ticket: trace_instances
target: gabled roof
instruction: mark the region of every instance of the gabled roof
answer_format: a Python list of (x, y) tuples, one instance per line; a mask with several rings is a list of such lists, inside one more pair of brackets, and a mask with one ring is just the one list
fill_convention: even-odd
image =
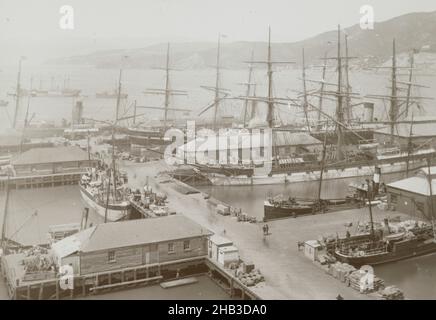
[[(179, 147), (179, 150), (188, 152), (201, 151), (208, 151), (230, 149), (265, 146), (270, 143), (267, 136), (259, 131), (251, 133), (245, 132), (237, 129), (235, 130), (230, 130), (225, 134), (221, 134), (217, 137), (207, 137), (201, 136)], [(304, 132), (273, 131), (272, 139), (274, 142), (274, 146), (280, 147), (293, 146), (322, 145), (321, 141)]]
[(15, 135), (8, 135), (6, 136), (0, 135), (0, 147), (4, 147), (19, 146), (21, 142), (21, 136)]
[(54, 246), (60, 253), (89, 252), (135, 246), (168, 241), (186, 239), (201, 236), (209, 236), (213, 233), (182, 215), (174, 215), (160, 218), (142, 219), (119, 222), (103, 223), (80, 232), (57, 242)]
[(66, 146), (64, 147), (42, 148), (34, 148), (27, 151), (19, 155), (11, 161), (12, 165), (29, 165), (33, 164), (54, 163), (76, 161), (84, 161), (88, 160), (88, 156), (86, 152), (81, 149), (77, 146)]
[(57, 242), (52, 245), (52, 249), (56, 256), (60, 258), (63, 258), (72, 254), (79, 251), (81, 247), (81, 245), (87, 241), (94, 231), (96, 226), (89, 228), (70, 236), (63, 239)]
[(214, 235), (210, 237), (210, 241), (214, 244), (218, 246), (224, 246), (233, 245), (233, 242), (230, 240), (217, 234), (214, 234)]
[[(410, 192), (412, 193), (419, 194), (427, 196), (430, 196), (430, 186), (427, 178), (422, 176), (415, 176), (417, 177), (412, 177), (404, 179), (387, 184), (387, 187), (389, 187)], [(436, 180), (432, 178), (432, 189), (433, 195), (436, 195)]]

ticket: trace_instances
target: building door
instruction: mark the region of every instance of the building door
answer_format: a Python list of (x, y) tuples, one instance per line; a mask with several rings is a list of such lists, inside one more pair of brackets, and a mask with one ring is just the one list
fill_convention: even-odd
[(143, 265), (148, 264), (150, 264), (150, 248), (149, 246), (145, 246), (144, 248), (143, 246), (142, 263)]

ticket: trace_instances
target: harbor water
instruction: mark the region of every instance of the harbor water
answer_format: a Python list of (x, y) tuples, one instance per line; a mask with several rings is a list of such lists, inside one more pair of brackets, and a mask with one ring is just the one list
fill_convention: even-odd
[[(11, 190), (9, 200), (6, 233), (7, 237), (26, 245), (42, 244), (48, 242), (47, 234), (49, 226), (58, 224), (77, 223), (81, 221), (84, 205), (81, 198), (78, 186), (63, 186), (59, 187), (34, 189)], [(89, 298), (90, 299), (211, 299), (230, 299), (227, 293), (206, 276), (201, 276), (195, 284), (169, 289), (163, 289), (158, 285), (114, 292)], [(88, 224), (103, 223), (103, 218), (91, 209), (89, 215)], [(1, 191), (0, 196), (0, 228), (3, 220), (5, 192)], [(8, 299), (4, 281), (0, 278), (0, 299)]]

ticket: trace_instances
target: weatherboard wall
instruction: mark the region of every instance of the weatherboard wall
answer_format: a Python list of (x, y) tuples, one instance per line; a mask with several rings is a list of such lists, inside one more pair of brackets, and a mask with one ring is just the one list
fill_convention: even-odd
[[(138, 246), (120, 248), (116, 248), (86, 253), (80, 252), (80, 274), (83, 275), (94, 273), (118, 270), (125, 268), (141, 266), (144, 265), (176, 261), (188, 258), (199, 257), (203, 257), (207, 255), (207, 237), (204, 236), (200, 237), (163, 242), (155, 244), (145, 244)], [(189, 241), (189, 249), (185, 249), (184, 245), (185, 241)], [(172, 243), (173, 250), (169, 252), (169, 244)], [(113, 260), (109, 258), (113, 256)], [(77, 273), (79, 270), (75, 270)]]

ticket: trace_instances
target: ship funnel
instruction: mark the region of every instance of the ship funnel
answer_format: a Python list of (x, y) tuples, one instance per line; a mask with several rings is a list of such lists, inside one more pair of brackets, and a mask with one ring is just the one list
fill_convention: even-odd
[(374, 195), (377, 195), (379, 191), (380, 179), (381, 174), (381, 170), (380, 167), (375, 167), (373, 178), (373, 185)]
[(389, 222), (388, 218), (385, 218), (384, 221), (384, 223), (387, 234), (390, 234), (390, 229)]
[(364, 121), (367, 122), (372, 122), (374, 117), (374, 103), (369, 102), (365, 102), (364, 105)]
[(72, 124), (80, 124), (82, 123), (83, 115), (83, 102), (81, 101), (77, 101), (75, 105), (73, 106), (72, 119)]

